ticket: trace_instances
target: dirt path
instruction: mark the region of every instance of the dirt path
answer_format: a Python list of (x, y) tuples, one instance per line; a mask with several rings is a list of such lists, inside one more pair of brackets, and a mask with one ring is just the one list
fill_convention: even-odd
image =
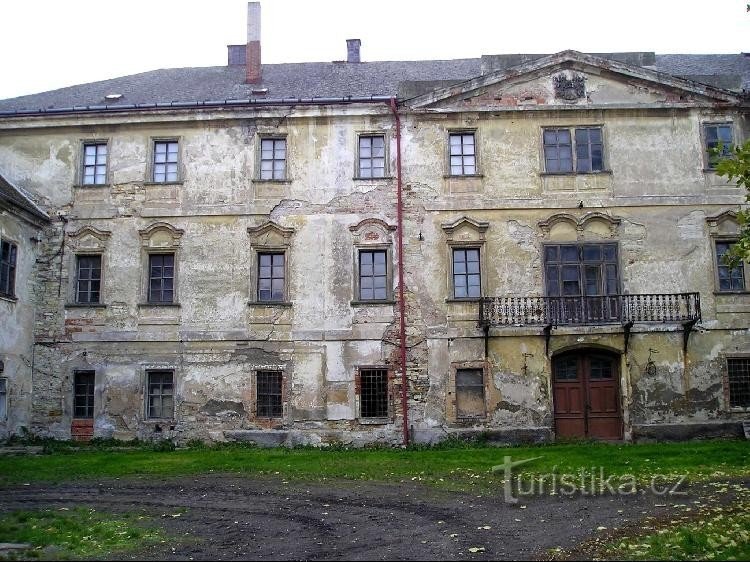
[[(129, 556), (133, 559), (300, 559), (527, 559), (544, 557), (548, 549), (559, 547), (567, 549), (601, 532), (600, 527), (611, 529), (631, 524), (647, 516), (666, 515), (675, 503), (687, 504), (701, 493), (692, 491), (676, 500), (647, 494), (627, 496), (542, 496), (525, 498), (517, 506), (504, 503), (502, 493), (483, 497), (438, 491), (416, 484), (384, 484), (348, 482), (306, 483), (225, 476), (203, 476), (195, 478), (142, 478), (53, 485), (33, 485), (3, 490), (0, 510), (30, 509), (90, 506), (105, 512), (143, 511), (158, 518), (157, 522), (171, 538), (166, 543)], [(484, 548), (476, 553), (468, 549)]]

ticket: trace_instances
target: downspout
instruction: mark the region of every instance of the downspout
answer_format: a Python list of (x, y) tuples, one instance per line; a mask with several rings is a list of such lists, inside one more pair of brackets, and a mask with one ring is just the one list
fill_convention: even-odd
[(408, 446), (410, 441), (409, 436), (407, 388), (406, 353), (406, 331), (404, 289), (403, 230), (402, 170), (401, 155), (401, 123), (396, 104), (396, 100), (394, 96), (390, 100), (390, 108), (394, 116), (396, 128), (396, 165), (397, 187), (397, 229), (398, 251), (398, 272), (399, 288), (398, 292), (400, 327), (400, 353), (401, 375), (401, 393), (403, 428), (403, 445)]

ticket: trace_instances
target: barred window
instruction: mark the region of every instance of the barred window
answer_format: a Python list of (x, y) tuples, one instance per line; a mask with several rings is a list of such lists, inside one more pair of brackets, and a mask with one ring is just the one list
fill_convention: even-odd
[(469, 248), (465, 249), (453, 249), (453, 276), (454, 298), (473, 298), (481, 296), (480, 254), (478, 248)]
[(168, 370), (154, 370), (147, 372), (148, 383), (148, 401), (147, 405), (148, 409), (147, 414), (149, 418), (164, 419), (171, 419), (174, 415), (173, 386), (173, 372)]
[(741, 260), (736, 267), (731, 267), (724, 262), (724, 258), (732, 246), (737, 241), (716, 241), (716, 257), (717, 261), (716, 265), (718, 275), (719, 291), (741, 291), (745, 290), (744, 265)]
[(155, 141), (154, 146), (153, 181), (161, 183), (178, 181), (179, 177), (178, 171), (179, 153), (179, 146), (177, 141)]
[(261, 142), (260, 171), (260, 179), (265, 180), (282, 180), (286, 179), (286, 139), (280, 138), (263, 138)]
[(279, 302), (284, 301), (285, 295), (284, 287), (285, 281), (285, 255), (282, 251), (278, 253), (258, 253), (258, 301), (265, 302)]
[(88, 256), (77, 256), (76, 302), (84, 304), (100, 303), (101, 278), (101, 255), (90, 255)]
[(85, 185), (101, 185), (106, 183), (108, 148), (106, 143), (85, 143), (83, 153), (83, 172), (82, 183)]
[(582, 127), (580, 128), (552, 128), (543, 130), (543, 143), (545, 163), (545, 171), (549, 173), (562, 173), (575, 171), (582, 173), (603, 171), (603, 141), (601, 127)]
[(95, 371), (76, 371), (74, 374), (74, 417), (78, 419), (89, 419), (94, 417), (94, 401)]
[(359, 177), (363, 178), (380, 177), (385, 177), (385, 139), (384, 135), (364, 135), (359, 137)]
[(174, 254), (149, 254), (149, 276), (148, 303), (170, 303), (174, 302), (174, 283), (175, 279), (174, 264)]
[[(731, 155), (730, 149), (733, 141), (733, 130), (731, 124), (710, 124), (704, 126), (705, 136), (705, 148), (707, 155), (707, 160), (709, 169), (715, 168), (718, 161)], [(721, 145), (721, 154), (715, 154), (711, 152)]]
[(279, 418), (283, 416), (282, 378), (282, 373), (277, 371), (258, 371), (256, 377), (257, 386), (256, 399), (256, 407), (257, 417), (268, 418)]
[(474, 133), (450, 133), (449, 139), (450, 175), (473, 175), (477, 173), (476, 158), (475, 137)]
[(750, 358), (727, 358), (728, 373), (729, 397), (731, 407), (741, 407), (750, 408)]
[(388, 371), (385, 369), (361, 369), (359, 373), (360, 407), (360, 417), (365, 418), (384, 418), (388, 416)]
[(0, 240), (0, 295), (11, 297), (15, 297), (15, 279), (17, 256), (17, 247), (14, 243), (4, 240)]
[(386, 250), (359, 250), (359, 284), (360, 300), (385, 300), (388, 298), (387, 289), (387, 265), (386, 260), (387, 254)]
[(483, 371), (480, 369), (458, 369), (456, 372), (456, 416), (460, 418), (484, 417), (485, 413), (485, 395)]

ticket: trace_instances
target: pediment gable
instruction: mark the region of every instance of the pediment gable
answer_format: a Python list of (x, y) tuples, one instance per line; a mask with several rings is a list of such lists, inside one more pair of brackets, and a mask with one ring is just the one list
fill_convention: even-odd
[(710, 105), (740, 103), (740, 99), (735, 93), (665, 74), (646, 68), (634, 66), (573, 51), (565, 51), (505, 70), (497, 71), (454, 85), (438, 89), (407, 101), (406, 105), (413, 109), (466, 111), (528, 109), (548, 107), (562, 109), (641, 106)]

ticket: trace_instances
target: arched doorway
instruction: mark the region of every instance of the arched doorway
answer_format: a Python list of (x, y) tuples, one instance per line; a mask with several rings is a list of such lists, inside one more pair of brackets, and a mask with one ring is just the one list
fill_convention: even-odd
[(583, 349), (563, 353), (554, 357), (552, 364), (555, 429), (557, 437), (572, 437), (616, 440), (622, 438), (622, 419), (620, 403), (619, 378), (619, 356), (596, 349)]

